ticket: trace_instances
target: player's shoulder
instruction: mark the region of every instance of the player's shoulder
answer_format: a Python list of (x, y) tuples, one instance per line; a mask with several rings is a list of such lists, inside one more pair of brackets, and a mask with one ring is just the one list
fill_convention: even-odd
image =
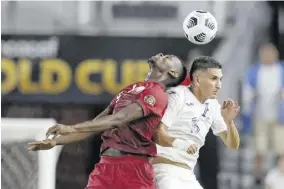
[(136, 83), (135, 88), (134, 85), (132, 91), (137, 91), (135, 90), (139, 89), (139, 93), (136, 93), (139, 95), (140, 93), (145, 95), (154, 97), (155, 98), (160, 101), (167, 101), (168, 99), (168, 95), (165, 89), (164, 85), (161, 84), (157, 82), (147, 81), (143, 81), (145, 82), (140, 82)]
[(157, 82), (149, 81), (144, 81), (142, 82), (137, 82), (136, 85), (140, 87), (145, 87), (143, 88), (150, 90), (148, 89), (153, 90), (161, 90), (165, 91), (165, 88), (163, 84)]
[(184, 100), (186, 93), (187, 89), (188, 91), (187, 87), (183, 86), (178, 86), (176, 87), (172, 87), (167, 89), (167, 94), (168, 92), (169, 99), (175, 99), (177, 101), (184, 101)]
[(215, 110), (220, 108), (220, 104), (218, 100), (216, 99), (209, 99), (205, 101), (207, 102), (205, 103), (208, 103), (209, 107), (210, 107)]
[(171, 87), (167, 89), (167, 93), (170, 95), (175, 95), (179, 96), (180, 95), (184, 95), (185, 91), (189, 89), (185, 86), (177, 86), (175, 87)]
[(136, 94), (138, 94), (142, 92), (143, 91), (148, 90), (152, 90), (157, 92), (161, 92), (165, 91), (164, 86), (162, 84), (155, 82), (144, 81), (142, 82), (138, 82), (130, 84), (122, 89), (121, 91), (131, 91), (131, 93)]

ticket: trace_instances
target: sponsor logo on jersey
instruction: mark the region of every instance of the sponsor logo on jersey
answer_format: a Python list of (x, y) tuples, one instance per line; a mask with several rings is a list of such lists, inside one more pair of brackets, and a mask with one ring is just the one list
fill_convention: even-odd
[(191, 102), (189, 104), (187, 101), (186, 105), (189, 106), (193, 106), (195, 104)]
[(127, 93), (136, 94), (136, 95), (142, 92), (145, 88), (146, 87), (142, 86), (136, 87), (136, 83), (135, 86), (134, 84), (131, 90)]
[(176, 94), (176, 92), (174, 91), (168, 91), (168, 94)]

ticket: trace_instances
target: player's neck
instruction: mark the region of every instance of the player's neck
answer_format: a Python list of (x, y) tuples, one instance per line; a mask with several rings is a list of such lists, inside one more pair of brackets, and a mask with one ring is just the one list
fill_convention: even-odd
[(196, 98), (202, 105), (207, 99), (205, 98), (204, 97), (199, 90), (198, 90), (194, 87), (192, 86), (187, 87), (189, 88), (189, 89)]

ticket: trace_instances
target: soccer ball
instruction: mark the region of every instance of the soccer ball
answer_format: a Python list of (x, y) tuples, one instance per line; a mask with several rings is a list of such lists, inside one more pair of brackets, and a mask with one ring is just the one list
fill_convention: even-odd
[(195, 44), (199, 45), (203, 45), (208, 43), (214, 39), (216, 35), (217, 31), (217, 22), (214, 16), (210, 13), (206, 11), (198, 10), (196, 10), (188, 14), (183, 23), (183, 28), (185, 36), (189, 41)]

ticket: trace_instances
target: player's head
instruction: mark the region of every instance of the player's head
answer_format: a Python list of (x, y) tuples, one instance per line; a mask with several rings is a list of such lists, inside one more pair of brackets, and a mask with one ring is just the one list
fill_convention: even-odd
[(211, 57), (205, 56), (200, 56), (202, 57), (195, 58), (192, 64), (189, 75), (190, 75), (191, 84), (194, 89), (202, 99), (215, 98), (217, 97), (217, 93), (221, 88), (221, 81), (223, 76), (222, 71), (222, 65), (217, 61)]
[(147, 81), (153, 81), (162, 83), (168, 87), (178, 86), (185, 78), (187, 73), (187, 69), (186, 68), (182, 63), (180, 59), (173, 55), (164, 55), (161, 53), (150, 58), (148, 61), (150, 68), (150, 70), (147, 75), (145, 79)]
[(276, 62), (277, 60), (278, 62), (279, 57), (279, 53), (277, 49), (274, 45), (269, 43), (270, 44), (266, 44), (262, 46), (261, 47), (259, 50), (259, 56), (262, 63), (267, 64), (271, 64)]

